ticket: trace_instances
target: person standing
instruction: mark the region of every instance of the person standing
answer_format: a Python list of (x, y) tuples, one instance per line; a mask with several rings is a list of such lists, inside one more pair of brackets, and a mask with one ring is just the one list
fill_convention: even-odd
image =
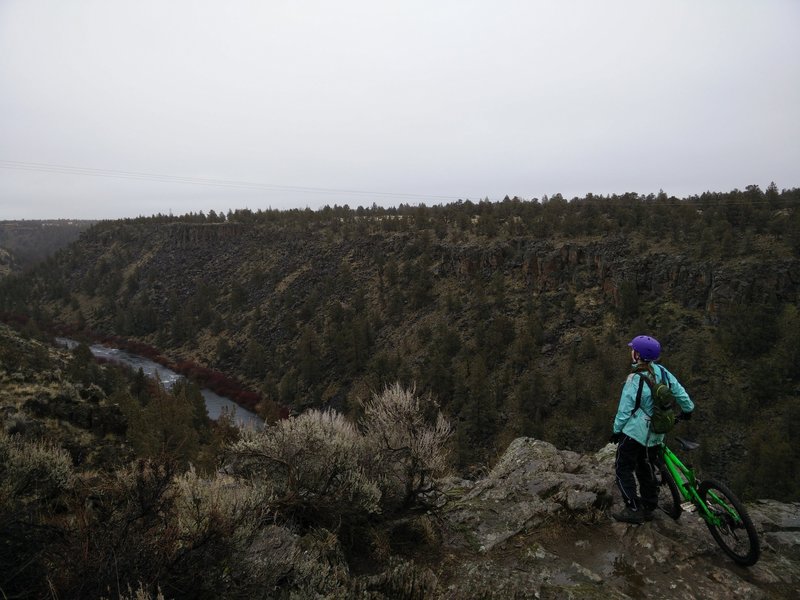
[(610, 441), (617, 444), (615, 467), (615, 479), (624, 503), (623, 510), (612, 515), (615, 520), (630, 523), (640, 523), (652, 519), (658, 504), (658, 484), (654, 469), (659, 459), (660, 444), (665, 435), (651, 432), (650, 419), (653, 413), (653, 403), (651, 388), (643, 378), (648, 378), (651, 384), (666, 383), (683, 412), (682, 419), (689, 419), (694, 409), (694, 404), (685, 389), (673, 374), (656, 362), (661, 355), (661, 345), (655, 338), (641, 334), (630, 341), (632, 370), (623, 387)]

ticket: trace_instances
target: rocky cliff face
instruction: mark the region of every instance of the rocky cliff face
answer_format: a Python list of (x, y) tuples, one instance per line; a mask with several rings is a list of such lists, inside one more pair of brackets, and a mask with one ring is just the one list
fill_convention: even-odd
[(721, 307), (740, 302), (796, 301), (800, 287), (800, 263), (795, 259), (763, 254), (757, 259), (731, 261), (693, 256), (687, 253), (639, 252), (626, 239), (619, 237), (600, 241), (555, 243), (538, 240), (515, 240), (489, 247), (465, 247), (447, 250), (442, 254), (452, 254), (446, 262), (444, 272), (451, 271), (459, 275), (470, 274), (480, 270), (494, 271), (499, 270), (515, 274), (538, 293), (554, 292), (563, 287), (599, 288), (613, 304), (619, 306), (621, 299), (620, 288), (623, 282), (631, 282), (641, 294), (669, 297), (688, 308), (706, 310), (714, 314)]
[(575, 454), (534, 438), (517, 438), (487, 476), (475, 482), (451, 481), (450, 494), (457, 499), (446, 509), (444, 520), (449, 533), (442, 563), (434, 567), (443, 598), (794, 598), (800, 581), (800, 503), (786, 504), (765, 500), (750, 504), (747, 509), (760, 532), (762, 559), (752, 568), (739, 567), (729, 560), (715, 543), (702, 520), (693, 513), (683, 513), (677, 522), (660, 512), (653, 522), (633, 526), (612, 521), (608, 508), (619, 499), (613, 487), (614, 446), (609, 445), (592, 455)]
[[(800, 296), (800, 261), (793, 257), (762, 251), (748, 259), (700, 257), (691, 247), (684, 253), (637, 249), (627, 237), (555, 241), (524, 237), (495, 240), (434, 240), (414, 232), (366, 232), (362, 237), (340, 237), (328, 230), (293, 232), (272, 227), (231, 223), (219, 224), (176, 223), (164, 225), (120, 225), (86, 235), (76, 250), (81, 260), (71, 263), (71, 273), (64, 273), (65, 285), (76, 293), (82, 288), (113, 295), (99, 300), (131, 313), (130, 302), (155, 310), (163, 330), (175, 316), (175, 309), (199, 297), (198, 286), (212, 288), (213, 309), (235, 323), (257, 306), (265, 316), (257, 329), (265, 336), (281, 330), (288, 319), (294, 319), (303, 302), (309, 297), (352, 305), (354, 290), (363, 289), (375, 314), (385, 312), (386, 297), (378, 300), (378, 287), (386, 284), (383, 265), (392, 261), (408, 274), (428, 270), (433, 294), (458, 293), (465, 280), (502, 278), (509, 301), (517, 305), (517, 313), (532, 294), (559, 303), (568, 295), (591, 297), (591, 305), (602, 310), (621, 307), (625, 286), (640, 301), (667, 300), (714, 321), (720, 310), (732, 305), (797, 303)], [(97, 302), (82, 301), (90, 327), (113, 334), (120, 318), (114, 311), (97, 310)], [(325, 311), (324, 303), (310, 307), (312, 317)], [(265, 345), (275, 341), (257, 335), (256, 340)], [(342, 277), (342, 266), (347, 264), (346, 277)], [(114, 286), (106, 285), (111, 273)], [(234, 300), (233, 288), (242, 302)], [(65, 313), (58, 318), (75, 318)], [(122, 304), (117, 296), (124, 291)]]
[[(326, 279), (336, 285), (343, 262), (349, 263), (354, 280), (369, 288), (377, 283), (376, 265), (390, 260), (409, 261), (423, 252), (428, 256), (427, 266), (439, 282), (482, 274), (489, 278), (498, 273), (507, 280), (507, 289), (545, 294), (566, 291), (597, 290), (611, 305), (620, 306), (622, 283), (630, 283), (641, 298), (664, 297), (690, 309), (702, 310), (713, 316), (720, 308), (736, 303), (797, 302), (800, 294), (800, 260), (762, 249), (748, 258), (698, 256), (695, 248), (684, 251), (657, 251), (655, 247), (637, 248), (627, 237), (553, 241), (524, 237), (490, 241), (421, 240), (419, 233), (367, 233), (360, 237), (340, 239), (328, 232), (292, 233), (261, 226), (238, 224), (175, 224), (135, 228), (129, 225), (100, 232), (82, 242), (83, 267), (110, 262), (130, 277), (136, 266), (138, 279), (158, 279), (158, 288), (149, 292), (157, 304), (162, 293), (177, 291), (180, 298), (192, 296), (197, 281), (211, 282), (223, 292), (233, 285), (245, 286), (249, 299), (267, 303), (276, 292), (288, 292), (299, 298), (312, 294)], [(129, 256), (119, 263), (120, 253)]]

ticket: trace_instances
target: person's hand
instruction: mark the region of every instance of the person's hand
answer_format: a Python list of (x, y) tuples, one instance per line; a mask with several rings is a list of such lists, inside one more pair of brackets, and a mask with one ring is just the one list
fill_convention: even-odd
[(614, 444), (618, 444), (622, 436), (622, 432), (613, 432), (609, 439), (609, 442)]

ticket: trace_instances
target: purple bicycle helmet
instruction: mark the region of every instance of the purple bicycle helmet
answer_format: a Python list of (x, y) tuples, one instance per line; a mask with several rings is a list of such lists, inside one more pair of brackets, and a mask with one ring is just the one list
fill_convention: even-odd
[(643, 360), (650, 362), (658, 359), (661, 352), (661, 344), (654, 338), (643, 334), (632, 339), (628, 346), (632, 348), (637, 352)]

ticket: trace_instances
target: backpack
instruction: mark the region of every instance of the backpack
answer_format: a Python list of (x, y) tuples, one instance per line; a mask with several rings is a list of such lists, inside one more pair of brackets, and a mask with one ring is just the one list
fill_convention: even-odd
[(657, 434), (663, 434), (668, 432), (674, 427), (676, 415), (676, 402), (671, 389), (671, 383), (665, 369), (659, 365), (662, 376), (662, 383), (654, 383), (645, 373), (638, 373), (640, 377), (634, 412), (640, 408), (643, 385), (647, 382), (653, 402), (653, 411), (650, 417), (650, 431)]

